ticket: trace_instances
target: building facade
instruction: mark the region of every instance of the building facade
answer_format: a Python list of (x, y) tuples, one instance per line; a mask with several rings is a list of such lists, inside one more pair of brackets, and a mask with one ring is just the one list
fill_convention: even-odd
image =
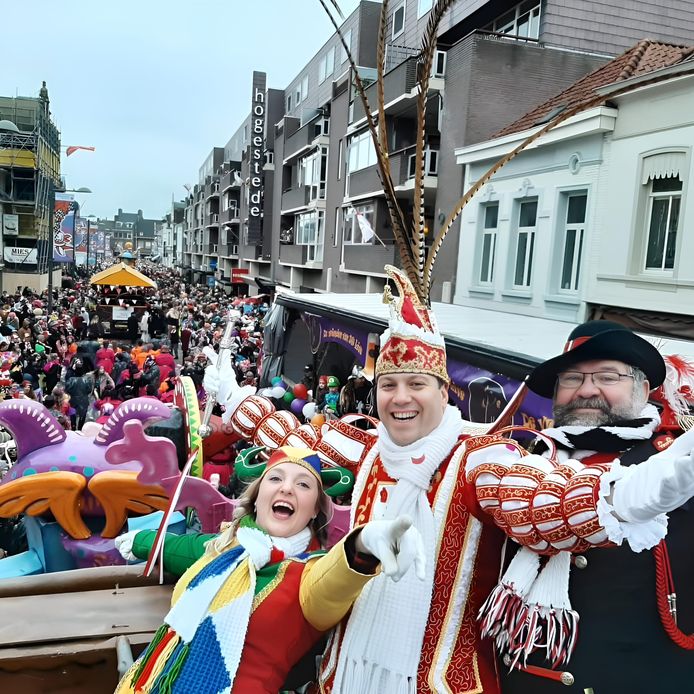
[(0, 97), (0, 214), (2, 237), (2, 288), (14, 292), (18, 286), (27, 286), (36, 291), (42, 291), (48, 287), (49, 268), (53, 269), (53, 282), (60, 286), (60, 270), (52, 268), (52, 226), (55, 192), (64, 188), (60, 175), (60, 134), (51, 116), (48, 93), (44, 83), (37, 97)]
[[(353, 73), (338, 35), (332, 35), (285, 89), (267, 89), (265, 74), (255, 72), (248, 116), (223, 148), (215, 147), (206, 159), (186, 201), (184, 264), (197, 280), (209, 276), (232, 288), (243, 276), (301, 291), (379, 292), (384, 284), (383, 264), (399, 262), (376, 164), (375, 153), (367, 128), (367, 116), (353, 86)], [(442, 22), (429, 90), (425, 142), (425, 215), (427, 231), (435, 232), (464, 191), (463, 169), (456, 161), (455, 150), (486, 140), (518, 117), (601, 65), (646, 34), (674, 42), (694, 35), (694, 9), (672, 0), (664, 13), (645, 2), (591, 3), (590, 11), (582, 0), (534, 0), (523, 2), (459, 0)], [(419, 46), (433, 4), (432, 0), (404, 0), (389, 4), (385, 66), (385, 104), (390, 161), (397, 194), (406, 215), (410, 214), (413, 191), (418, 57)], [(363, 0), (341, 26), (363, 82), (374, 82), (380, 3)], [(456, 292), (458, 249), (468, 231), (456, 224), (439, 253), (431, 298), (451, 302)], [(366, 90), (372, 110), (376, 102), (375, 85)], [(574, 315), (557, 301), (558, 315)], [(601, 14), (598, 31), (594, 13)]]
[(592, 95), (604, 95), (605, 102), (568, 119), (501, 169), (463, 211), (461, 226), (466, 241), (459, 249), (455, 304), (576, 322), (592, 318), (609, 318), (638, 329), (679, 338), (694, 339), (694, 272), (688, 260), (694, 253), (694, 210), (687, 204), (694, 194), (692, 167), (694, 87), (694, 48), (642, 40), (633, 48), (503, 130), (499, 137), (455, 151), (469, 187), (489, 166), (539, 128), (549, 114)]

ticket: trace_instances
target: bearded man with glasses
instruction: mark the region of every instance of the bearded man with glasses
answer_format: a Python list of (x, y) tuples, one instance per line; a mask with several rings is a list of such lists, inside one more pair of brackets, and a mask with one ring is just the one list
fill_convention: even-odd
[[(621, 325), (607, 321), (590, 321), (573, 329), (562, 353), (538, 366), (527, 380), (530, 390), (553, 401), (554, 426), (541, 432), (541, 441), (530, 453), (511, 450), (513, 442), (481, 446), (478, 452), (468, 442), (468, 479), (475, 480), (479, 502), (524, 547), (514, 552), (502, 580), (481, 609), (482, 634), (493, 637), (507, 669), (501, 679), (502, 694), (559, 694), (567, 683), (577, 692), (638, 694), (694, 691), (694, 551), (694, 507), (694, 429), (684, 433), (678, 427), (693, 399), (694, 367), (677, 357), (664, 359), (653, 345)], [(662, 412), (649, 402), (649, 397), (659, 402)]]

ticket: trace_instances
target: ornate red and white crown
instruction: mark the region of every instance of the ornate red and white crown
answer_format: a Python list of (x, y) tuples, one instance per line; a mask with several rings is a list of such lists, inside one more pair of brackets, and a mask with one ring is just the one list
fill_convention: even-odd
[(384, 303), (389, 303), (391, 315), (388, 328), (381, 337), (381, 351), (376, 364), (376, 376), (394, 373), (419, 373), (433, 375), (446, 383), (450, 381), (446, 366), (445, 342), (436, 325), (433, 313), (425, 307), (419, 299), (408, 277), (401, 270), (386, 264), (385, 271), (397, 288), (399, 296), (394, 298), (388, 285), (384, 291)]

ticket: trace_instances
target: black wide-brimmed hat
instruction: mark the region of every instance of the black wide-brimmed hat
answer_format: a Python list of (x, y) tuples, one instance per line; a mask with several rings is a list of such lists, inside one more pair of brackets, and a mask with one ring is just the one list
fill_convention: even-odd
[(637, 368), (644, 372), (652, 389), (661, 385), (665, 378), (665, 364), (659, 351), (649, 342), (618, 323), (602, 320), (592, 320), (577, 326), (570, 334), (562, 354), (548, 360), (534, 369), (527, 382), (528, 387), (537, 394), (549, 398), (553, 398), (557, 375), (579, 362), (600, 359), (609, 359), (616, 360)]

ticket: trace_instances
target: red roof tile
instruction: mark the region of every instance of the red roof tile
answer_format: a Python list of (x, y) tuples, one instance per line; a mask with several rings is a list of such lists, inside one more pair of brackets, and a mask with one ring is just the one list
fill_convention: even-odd
[(694, 54), (694, 46), (677, 45), (645, 39), (604, 65), (585, 76), (563, 91), (532, 110), (494, 135), (495, 138), (526, 130), (540, 123), (550, 121), (549, 114), (556, 115), (561, 111), (597, 96), (596, 89), (624, 80), (678, 64)]

